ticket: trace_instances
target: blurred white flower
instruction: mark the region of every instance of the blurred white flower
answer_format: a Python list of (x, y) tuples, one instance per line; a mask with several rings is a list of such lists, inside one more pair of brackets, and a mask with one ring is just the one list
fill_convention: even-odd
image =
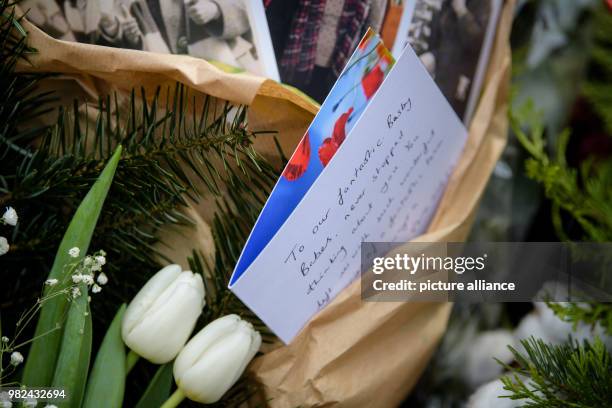
[(2, 335), (1, 340), (3, 343), (7, 343), (9, 342), (9, 338), (7, 336), (3, 336)]
[(92, 287), (92, 293), (96, 294), (100, 292), (101, 292), (102, 288), (97, 284), (94, 284)]
[(21, 365), (19, 364), (23, 363), (24, 359), (23, 355), (19, 352), (17, 351), (13, 351), (15, 352), (11, 353), (10, 360), (11, 365), (16, 366)]
[(18, 217), (17, 213), (13, 207), (7, 207), (5, 212), (2, 217), (5, 223), (9, 225), (14, 226), (16, 225), (18, 221)]
[(480, 386), (469, 398), (467, 404), (467, 408), (488, 408), (492, 407), (499, 408), (513, 408), (521, 406), (517, 401), (506, 398), (500, 398), (500, 396), (506, 395), (510, 395), (510, 391), (504, 390), (502, 381), (498, 379)]
[(97, 279), (97, 283), (102, 286), (107, 284), (108, 283), (108, 279), (107, 275), (103, 272), (102, 272), (98, 275)]
[(50, 286), (54, 286), (58, 283), (58, 279), (50, 278), (52, 279), (48, 279), (45, 281), (45, 285)]
[(10, 400), (10, 398), (8, 392), (4, 391), (0, 393), (0, 408), (12, 408), (12, 403)]
[(30, 398), (23, 402), (23, 407), (28, 408), (32, 408), (36, 407), (38, 403), (36, 399), (32, 398)]
[(9, 250), (10, 247), (6, 238), (2, 236), (0, 236), (0, 256), (6, 254)]
[(71, 257), (76, 258), (78, 257), (80, 253), (80, 249), (78, 247), (74, 247), (69, 249), (68, 253)]
[(102, 266), (106, 264), (106, 258), (103, 256), (99, 255), (95, 257), (96, 262), (100, 265)]
[(174, 362), (173, 372), (178, 388), (191, 400), (207, 404), (217, 402), (241, 376), (248, 364), (257, 352), (261, 344), (261, 336), (251, 325), (236, 315), (228, 315), (213, 321), (205, 327), (185, 345)]
[(567, 341), (570, 337), (578, 341), (591, 340), (596, 336), (600, 337), (605, 345), (612, 345), (612, 337), (606, 334), (601, 325), (597, 324), (593, 326), (579, 321), (574, 330), (572, 323), (564, 321), (556, 315), (553, 310), (549, 308), (545, 302), (534, 302), (534, 311), (526, 315), (520, 322), (515, 330), (515, 338), (518, 340), (526, 339), (531, 336), (543, 339), (546, 343), (561, 344)]
[(505, 330), (494, 330), (480, 333), (469, 346), (466, 351), (466, 362), (463, 371), (463, 376), (468, 384), (472, 387), (476, 387), (484, 383), (492, 380), (500, 376), (503, 371), (503, 367), (494, 359), (498, 359), (505, 363), (510, 363), (513, 359), (513, 353), (508, 349), (508, 345), (514, 346), (514, 337), (511, 331)]
[(203, 280), (201, 276), (190, 271), (182, 271), (180, 265), (169, 265), (159, 271), (147, 282), (130, 303), (125, 313), (122, 324), (122, 337), (127, 346), (139, 355), (152, 362), (158, 364), (166, 363), (175, 358), (189, 337), (205, 304)]
[(84, 275), (80, 273), (76, 273), (78, 274), (73, 274), (71, 278), (72, 278), (73, 283), (79, 283), (83, 281)]

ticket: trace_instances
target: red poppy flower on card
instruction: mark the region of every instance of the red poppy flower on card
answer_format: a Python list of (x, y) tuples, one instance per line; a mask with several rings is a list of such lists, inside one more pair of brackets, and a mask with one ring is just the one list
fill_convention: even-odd
[(384, 74), (379, 65), (377, 65), (364, 75), (361, 81), (361, 84), (366, 97), (369, 100), (374, 94), (382, 83), (384, 79)]
[(318, 150), (318, 156), (324, 167), (328, 164), (339, 147), (333, 142), (331, 138), (326, 138), (320, 146)]
[(340, 146), (344, 140), (346, 136), (346, 132), (345, 128), (348, 120), (354, 109), (351, 106), (346, 113), (341, 114), (339, 118), (335, 122), (333, 131), (332, 136), (332, 141), (338, 146)]
[(334, 125), (332, 136), (325, 139), (318, 149), (319, 158), (325, 168), (331, 159), (345, 139), (346, 137), (346, 124), (354, 109), (351, 106), (347, 111), (339, 116)]
[(301, 177), (305, 172), (307, 170), (310, 158), (311, 149), (310, 148), (309, 135), (306, 133), (292, 157), (283, 172), (283, 176), (290, 181), (294, 181)]

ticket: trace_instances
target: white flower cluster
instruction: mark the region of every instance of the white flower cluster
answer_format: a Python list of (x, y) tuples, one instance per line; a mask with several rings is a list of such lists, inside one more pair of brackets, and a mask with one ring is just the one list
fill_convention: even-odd
[[(106, 264), (106, 255), (105, 251), (101, 250), (91, 255), (87, 255), (77, 264), (71, 277), (72, 282), (76, 285), (83, 283), (88, 287), (91, 287), (91, 292), (95, 294), (101, 292), (103, 286), (108, 283), (108, 276), (102, 271), (102, 267)], [(77, 286), (72, 286), (71, 293), (72, 298), (76, 298), (82, 295), (81, 289)], [(77, 247), (72, 247), (68, 252), (71, 257), (76, 258), (80, 255), (80, 249)], [(49, 286), (53, 286), (57, 284), (57, 279), (49, 279), (44, 283)]]
[[(15, 227), (18, 221), (18, 217), (17, 213), (15, 209), (11, 207), (7, 207), (1, 219), (0, 220), (0, 224), (3, 224)], [(8, 241), (4, 236), (0, 236), (0, 256), (5, 254), (9, 251), (10, 247)]]

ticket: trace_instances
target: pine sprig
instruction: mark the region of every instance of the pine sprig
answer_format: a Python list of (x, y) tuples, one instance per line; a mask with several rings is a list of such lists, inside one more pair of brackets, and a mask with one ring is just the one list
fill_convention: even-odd
[[(25, 305), (32, 301), (44, 279), (72, 213), (94, 181), (116, 145), (122, 144), (124, 153), (94, 235), (91, 248), (106, 250), (109, 261), (106, 273), (111, 277), (102, 297), (92, 304), (94, 318), (101, 327), (110, 321), (118, 303), (129, 301), (146, 280), (159, 269), (164, 258), (156, 249), (163, 240), (163, 230), (172, 225), (187, 226), (193, 222), (182, 212), (189, 203), (206, 197), (215, 215), (212, 227), (216, 250), (214, 261), (208, 266), (203, 255), (196, 253), (191, 261), (192, 268), (206, 276), (207, 302), (201, 325), (227, 313), (237, 313), (253, 323), (266, 339), (272, 339), (264, 325), (227, 289), (227, 282), (247, 236), (278, 175), (278, 169), (265, 161), (254, 149), (252, 141), (261, 134), (248, 129), (246, 108), (208, 97), (197, 98), (179, 84), (174, 89), (158, 90), (152, 95), (134, 92), (124, 100), (116, 96), (106, 96), (93, 105), (83, 105), (77, 101), (71, 106), (58, 108), (56, 120), (50, 125), (34, 125), (39, 115), (49, 113), (56, 101), (51, 93), (36, 93), (37, 82), (45, 76), (14, 72), (16, 62), (35, 51), (27, 47), (27, 34), (20, 25), (11, 1), (0, 0), (2, 53), (0, 59), (0, 206), (11, 205), (19, 210), (19, 224), (14, 228), (0, 233), (10, 238), (10, 251), (1, 258), (0, 280), (11, 284), (0, 286), (1, 310), (4, 323), (10, 327)], [(243, 379), (224, 398), (224, 402), (237, 406), (247, 400), (257, 389), (249, 379)]]
[[(252, 323), (262, 335), (264, 342), (271, 342), (276, 338), (269, 330), (266, 325), (231, 292), (227, 286), (242, 249), (255, 222), (263, 203), (260, 199), (249, 194), (242, 190), (228, 191), (228, 197), (219, 199), (217, 212), (211, 225), (215, 247), (215, 256), (212, 262), (198, 252), (194, 252), (192, 257), (189, 261), (192, 271), (202, 274), (204, 278), (207, 306), (204, 310), (201, 320), (205, 324), (215, 319), (228, 314), (237, 314)], [(260, 191), (266, 192), (271, 190), (275, 178), (270, 177)]]
[(592, 344), (586, 341), (582, 343), (572, 342), (560, 345), (551, 345), (532, 337), (521, 342), (524, 352), (510, 347), (518, 366), (514, 367), (506, 366), (512, 373), (502, 378), (504, 388), (512, 393), (508, 396), (502, 396), (517, 400), (529, 407), (566, 407), (579, 408), (612, 406), (612, 358), (602, 342), (597, 338)]
[(558, 303), (550, 302), (548, 305), (560, 319), (573, 324), (574, 330), (580, 322), (588, 325), (592, 328), (599, 326), (604, 330), (605, 334), (612, 336), (612, 304), (606, 303), (593, 303), (589, 304), (567, 303)]
[(518, 109), (510, 111), (510, 122), (512, 130), (521, 144), (531, 156), (526, 161), (526, 175), (543, 186), (546, 197), (551, 200), (553, 223), (560, 238), (569, 242), (562, 220), (562, 213), (566, 213), (582, 227), (586, 241), (607, 242), (612, 240), (612, 160), (594, 165), (593, 161), (587, 161), (578, 169), (570, 168), (565, 159), (567, 145), (570, 135), (569, 130), (564, 131), (558, 138), (556, 156), (550, 156), (545, 148), (544, 130), (540, 113), (536, 112), (533, 103), (529, 101)]
[[(249, 130), (245, 108), (208, 97), (197, 98), (182, 86), (167, 90), (159, 90), (152, 96), (134, 92), (124, 101), (111, 95), (99, 100), (97, 106), (81, 105), (76, 101), (72, 107), (60, 107), (54, 124), (36, 128), (30, 119), (50, 110), (53, 94), (36, 94), (36, 84), (43, 76), (15, 73), (15, 63), (35, 51), (27, 47), (27, 34), (20, 25), (11, 2), (0, 0), (2, 52), (0, 62), (1, 80), (0, 119), (0, 206), (10, 205), (19, 209), (20, 221), (16, 228), (0, 231), (11, 243), (10, 252), (2, 257), (1, 280), (13, 283), (1, 287), (2, 310), (8, 321), (30, 302), (44, 278), (71, 214), (95, 179), (115, 145), (122, 144), (125, 152), (92, 242), (92, 248), (103, 248), (108, 252), (110, 284), (101, 306), (95, 304), (94, 317), (102, 323), (108, 322), (114, 312), (114, 303), (128, 301), (165, 258), (157, 250), (164, 227), (171, 225), (189, 225), (192, 221), (182, 213), (186, 205), (207, 195), (216, 197), (221, 204), (223, 194), (243, 194), (261, 205), (266, 189), (278, 172), (258, 155), (251, 144), (258, 134)], [(241, 220), (241, 228), (249, 227)], [(253, 214), (253, 207), (248, 207), (249, 214)]]

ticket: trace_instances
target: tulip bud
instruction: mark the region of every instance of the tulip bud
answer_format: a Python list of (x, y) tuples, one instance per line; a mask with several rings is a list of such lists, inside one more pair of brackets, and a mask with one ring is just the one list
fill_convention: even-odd
[(213, 403), (218, 401), (240, 377), (248, 364), (257, 352), (261, 344), (261, 336), (251, 325), (236, 315), (227, 315), (212, 322), (205, 327), (187, 343), (176, 359), (173, 370), (176, 383), (180, 391), (190, 399), (202, 403)]
[(166, 363), (174, 359), (189, 337), (200, 314), (205, 304), (203, 280), (201, 276), (188, 271), (181, 272), (181, 267), (177, 265), (170, 265), (163, 268), (152, 277), (137, 294), (127, 308), (122, 323), (122, 337), (127, 346), (139, 355), (154, 363), (161, 364)]

